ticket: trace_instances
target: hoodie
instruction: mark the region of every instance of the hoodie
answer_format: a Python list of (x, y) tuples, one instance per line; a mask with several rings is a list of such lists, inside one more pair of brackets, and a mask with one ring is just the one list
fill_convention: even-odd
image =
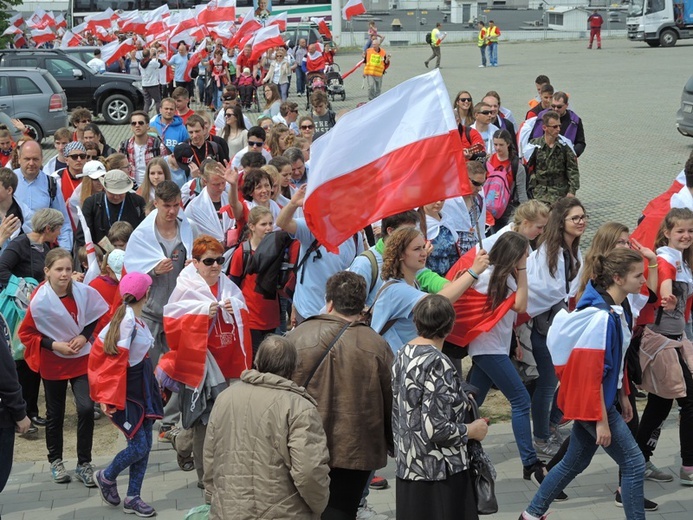
[(181, 117), (177, 115), (175, 115), (172, 122), (168, 125), (164, 124), (159, 113), (150, 123), (150, 127), (156, 130), (157, 133), (166, 147), (172, 152), (177, 144), (185, 141), (189, 139), (189, 135)]

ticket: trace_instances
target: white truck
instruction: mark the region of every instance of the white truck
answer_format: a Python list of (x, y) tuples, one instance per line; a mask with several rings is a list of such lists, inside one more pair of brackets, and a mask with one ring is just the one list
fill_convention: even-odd
[(679, 39), (693, 38), (693, 0), (630, 0), (627, 21), (627, 34), (629, 39), (635, 41), (645, 41), (650, 47), (673, 47)]

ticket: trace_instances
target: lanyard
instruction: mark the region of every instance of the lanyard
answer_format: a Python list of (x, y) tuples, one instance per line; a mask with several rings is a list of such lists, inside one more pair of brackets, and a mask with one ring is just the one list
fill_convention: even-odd
[[(195, 146), (191, 144), (191, 150), (192, 150), (196, 160), (198, 166), (200, 166), (201, 162), (195, 150)], [(208, 142), (209, 141), (205, 140), (205, 150), (203, 160), (207, 158), (208, 148)]]
[[(104, 202), (107, 219), (109, 227), (112, 226), (110, 211), (106, 194), (104, 194)], [(120, 221), (121, 219), (125, 203), (125, 198), (121, 203), (121, 205), (116, 222)]]

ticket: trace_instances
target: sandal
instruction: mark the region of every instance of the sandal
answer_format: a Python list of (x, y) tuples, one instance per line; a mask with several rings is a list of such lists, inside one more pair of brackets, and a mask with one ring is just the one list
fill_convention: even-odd
[(177, 454), (177, 464), (181, 470), (187, 472), (191, 471), (195, 469), (194, 458), (192, 455), (184, 456), (179, 453), (176, 446), (176, 441), (177, 433), (171, 436), (171, 443), (173, 448)]

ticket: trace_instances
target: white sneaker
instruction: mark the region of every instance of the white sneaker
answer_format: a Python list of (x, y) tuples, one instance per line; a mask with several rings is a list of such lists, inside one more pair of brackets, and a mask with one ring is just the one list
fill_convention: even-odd
[(389, 520), (389, 517), (386, 515), (377, 513), (369, 506), (366, 503), (363, 507), (359, 507), (357, 511), (356, 520)]
[(477, 67), (479, 68), (485, 68), (485, 65), (482, 64)]

